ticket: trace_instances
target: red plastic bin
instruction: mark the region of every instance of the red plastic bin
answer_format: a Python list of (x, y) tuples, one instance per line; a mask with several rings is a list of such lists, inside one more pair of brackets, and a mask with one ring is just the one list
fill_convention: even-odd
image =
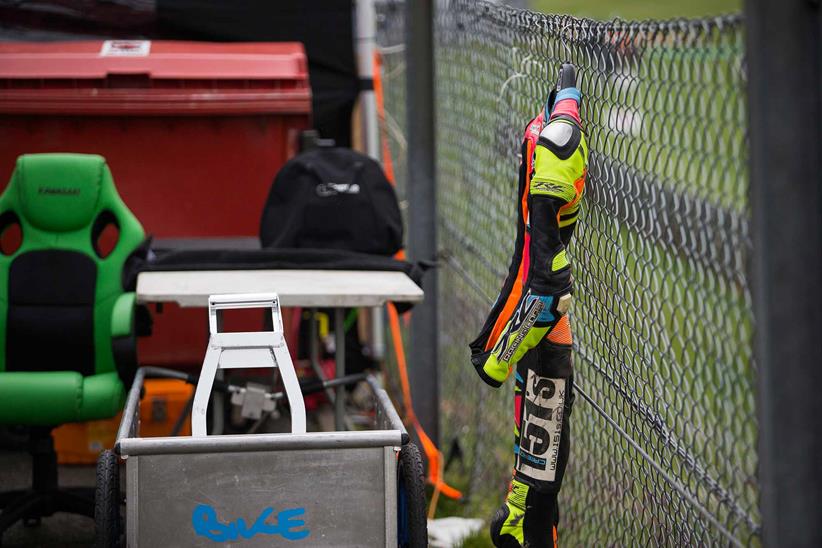
[[(105, 41), (0, 43), (0, 191), (6, 185), (19, 154), (40, 152), (73, 152), (101, 154), (107, 159), (120, 194), (151, 235), (168, 238), (257, 236), (262, 208), (272, 180), (279, 168), (297, 151), (300, 132), (310, 127), (311, 101), (306, 55), (301, 43), (219, 43), (115, 40)], [(155, 336), (140, 346), (141, 363), (172, 364), (200, 363), (206, 342), (206, 324), (202, 311), (183, 311), (167, 305), (165, 312), (155, 318)]]
[(66, 151), (103, 154), (112, 170), (121, 196), (149, 231), (158, 237), (223, 236), (256, 236), (263, 204), (275, 172), (296, 150), (300, 131), (309, 127), (311, 98), (305, 53), (300, 43), (245, 43), (235, 44), (158, 41), (69, 42), (0, 44), (0, 165), (7, 182), (17, 156), (24, 153)]

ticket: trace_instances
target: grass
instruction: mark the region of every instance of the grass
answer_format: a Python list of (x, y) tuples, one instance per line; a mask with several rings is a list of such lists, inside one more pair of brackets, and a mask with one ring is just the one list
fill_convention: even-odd
[(687, 17), (688, 18), (708, 16), (739, 12), (742, 10), (742, 0), (691, 0), (687, 1), (679, 0), (530, 0), (529, 5), (531, 9), (545, 13), (565, 14), (595, 19), (606, 20), (617, 18), (625, 20), (668, 19)]
[(493, 545), (485, 527), (484, 529), (464, 539), (461, 545), (461, 548), (493, 548)]

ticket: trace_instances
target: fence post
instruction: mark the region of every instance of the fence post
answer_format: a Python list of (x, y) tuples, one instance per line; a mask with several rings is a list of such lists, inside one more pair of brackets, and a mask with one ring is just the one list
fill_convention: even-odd
[(753, 253), (751, 272), (756, 329), (755, 351), (758, 381), (759, 457), (764, 546), (822, 546), (822, 346), (822, 136), (820, 23), (819, 2), (808, 0), (746, 0), (750, 152), (750, 165)]
[[(434, 0), (414, 0), (406, 2), (407, 119), (408, 137), (408, 213), (409, 225), (408, 250), (413, 260), (434, 260), (437, 254), (436, 239), (436, 217), (434, 95), (433, 33)], [(432, 269), (427, 272), (424, 283), (425, 300), (413, 309), (411, 324), (410, 367), (409, 375), (416, 413), (429, 436), (437, 443), (439, 438), (439, 398), (437, 284), (437, 271)]]

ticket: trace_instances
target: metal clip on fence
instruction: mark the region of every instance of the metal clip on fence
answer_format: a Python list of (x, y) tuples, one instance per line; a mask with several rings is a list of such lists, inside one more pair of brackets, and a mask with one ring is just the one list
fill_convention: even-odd
[[(285, 341), (279, 299), (276, 293), (257, 294), (212, 295), (209, 299), (209, 321), (210, 339), (195, 394), (192, 411), (192, 435), (196, 437), (206, 436), (206, 420), (208, 403), (218, 369), (263, 368), (279, 368), (291, 412), (291, 433), (306, 433), (305, 406), (296, 373)], [(222, 313), (225, 309), (271, 308), (273, 330), (269, 332), (244, 332), (230, 333), (222, 332)]]

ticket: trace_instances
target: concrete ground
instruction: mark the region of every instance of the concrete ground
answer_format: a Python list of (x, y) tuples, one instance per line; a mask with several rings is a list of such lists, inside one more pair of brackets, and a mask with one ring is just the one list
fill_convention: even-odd
[[(3, 548), (24, 546), (51, 547), (72, 547), (91, 546), (94, 539), (94, 522), (91, 518), (63, 513), (57, 513), (50, 517), (44, 518), (39, 526), (26, 527), (19, 523), (14, 526), (3, 536), (2, 543)], [(31, 460), (27, 452), (18, 450), (0, 449), (0, 492), (29, 487), (31, 483)], [(95, 466), (72, 466), (59, 466), (59, 483), (61, 487), (93, 487), (95, 482)]]

